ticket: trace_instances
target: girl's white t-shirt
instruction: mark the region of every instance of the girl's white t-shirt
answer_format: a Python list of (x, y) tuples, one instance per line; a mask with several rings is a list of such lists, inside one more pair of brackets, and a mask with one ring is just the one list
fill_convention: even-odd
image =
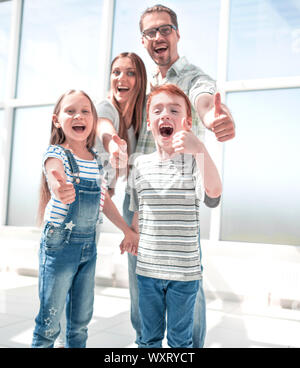
[[(115, 129), (118, 133), (120, 123), (119, 114), (115, 106), (111, 103), (109, 99), (105, 99), (96, 105), (97, 114), (99, 118), (104, 118), (109, 120), (112, 122)], [(107, 172), (108, 186), (112, 183), (115, 176), (115, 169), (113, 169), (109, 163), (109, 154), (105, 150), (100, 140), (97, 137), (96, 142), (96, 148), (98, 152), (99, 152), (103, 162), (108, 163), (104, 166)], [(136, 150), (137, 141), (133, 126), (131, 125), (127, 131), (129, 143), (129, 163), (133, 162), (130, 156), (134, 154)], [(128, 194), (129, 192), (127, 185), (125, 190)]]
[[(105, 118), (111, 121), (116, 131), (118, 132), (120, 123), (119, 114), (117, 110), (111, 102), (107, 99), (106, 99), (97, 104), (96, 106), (97, 114), (99, 118)], [(136, 137), (134, 131), (134, 127), (131, 125), (129, 129), (127, 131), (129, 143), (129, 150), (130, 148), (129, 155), (130, 155), (134, 153), (136, 148), (136, 142), (137, 144)], [(100, 152), (104, 149), (98, 138), (96, 147), (99, 152)]]
[[(101, 197), (99, 205), (99, 222), (102, 222), (102, 211), (104, 203), (105, 195), (107, 189), (104, 174), (100, 177), (99, 167), (96, 159), (90, 160), (85, 160), (80, 158), (73, 154), (79, 169), (79, 177), (83, 179), (90, 180), (101, 180)], [(44, 222), (51, 222), (55, 226), (59, 226), (64, 220), (67, 214), (70, 205), (64, 204), (54, 197), (56, 196), (51, 191), (51, 198), (46, 207), (44, 217)], [(56, 158), (62, 161), (67, 178), (67, 183), (73, 183), (74, 179), (71, 172), (71, 168), (66, 154), (64, 150), (60, 147), (55, 145), (50, 145), (44, 155), (43, 160), (43, 170), (47, 180), (47, 175), (45, 169), (45, 163), (48, 158)]]

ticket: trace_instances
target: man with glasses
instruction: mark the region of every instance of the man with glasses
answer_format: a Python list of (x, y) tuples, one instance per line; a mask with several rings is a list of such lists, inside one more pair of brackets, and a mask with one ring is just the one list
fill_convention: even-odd
[[(180, 38), (176, 13), (163, 5), (156, 5), (145, 10), (140, 19), (140, 29), (142, 36), (142, 43), (157, 66), (157, 71), (150, 82), (151, 86), (171, 83), (175, 84), (185, 92), (191, 101), (193, 121), (192, 128), (194, 132), (200, 139), (204, 137), (205, 128), (212, 130), (218, 141), (224, 142), (235, 137), (235, 127), (233, 119), (227, 107), (221, 103), (220, 96), (216, 91), (215, 82), (199, 68), (189, 63), (185, 57), (179, 57), (177, 46)], [(200, 348), (204, 346), (206, 330), (206, 311), (205, 298), (202, 283), (200, 281), (195, 307), (193, 337), (193, 348)], [(141, 332), (141, 325), (139, 315), (137, 281), (135, 273), (136, 263), (136, 257), (128, 254), (129, 285), (131, 300), (131, 321), (137, 335), (138, 344)], [(128, 158), (117, 144), (111, 144), (111, 137), (116, 133), (112, 127), (100, 125), (106, 140), (102, 142), (108, 149), (111, 155), (118, 158), (121, 166)], [(143, 154), (152, 153), (155, 149), (155, 144), (151, 132), (147, 131), (147, 125), (144, 121), (139, 136), (136, 151)], [(133, 212), (129, 211), (128, 196), (123, 205), (123, 215), (126, 222), (131, 225)], [(199, 245), (201, 257), (201, 249)]]
[[(145, 10), (140, 19), (140, 29), (142, 37), (142, 43), (157, 66), (157, 70), (150, 82), (151, 86), (155, 86), (167, 83), (173, 83), (180, 87), (189, 97), (193, 108), (193, 131), (200, 138), (204, 137), (205, 127), (213, 131), (218, 141), (223, 142), (232, 139), (235, 135), (235, 128), (233, 119), (227, 107), (221, 103), (219, 94), (215, 94), (216, 87), (215, 82), (199, 68), (189, 63), (185, 57), (179, 57), (178, 50), (178, 44), (180, 37), (176, 13), (170, 9), (162, 5), (157, 5)], [(143, 125), (143, 129), (140, 136), (137, 148), (137, 152), (150, 153), (154, 150), (154, 143), (150, 133), (146, 129), (146, 125)]]

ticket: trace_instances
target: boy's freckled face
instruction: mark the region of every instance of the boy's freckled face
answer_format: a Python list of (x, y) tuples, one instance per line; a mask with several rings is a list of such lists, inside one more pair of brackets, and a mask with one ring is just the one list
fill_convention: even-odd
[(161, 148), (170, 151), (172, 148), (172, 143), (174, 135), (181, 130), (183, 130), (182, 120), (187, 117), (186, 102), (182, 96), (172, 94), (172, 95), (165, 92), (162, 92), (152, 97), (152, 98), (149, 110), (149, 116), (147, 124), (148, 128), (152, 133), (155, 141)]

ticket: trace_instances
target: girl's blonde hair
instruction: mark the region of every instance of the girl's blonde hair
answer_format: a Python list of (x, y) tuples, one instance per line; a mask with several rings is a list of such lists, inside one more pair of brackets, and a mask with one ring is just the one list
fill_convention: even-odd
[[(61, 110), (62, 101), (66, 96), (78, 93), (83, 95), (90, 101), (93, 118), (93, 128), (90, 134), (87, 139), (86, 146), (89, 151), (95, 144), (96, 134), (97, 118), (97, 114), (96, 109), (92, 100), (84, 91), (71, 89), (66, 92), (60, 96), (55, 105), (53, 111), (53, 115), (58, 116)], [(46, 206), (49, 201), (51, 197), (50, 191), (44, 173), (42, 173), (40, 188), (39, 204), (38, 209), (37, 221), (38, 225), (42, 225), (45, 210)], [(59, 145), (64, 143), (66, 138), (64, 133), (62, 129), (54, 124), (52, 119), (50, 140), (49, 145)]]
[(143, 110), (146, 97), (146, 93), (147, 77), (145, 66), (141, 58), (137, 54), (129, 52), (123, 52), (114, 58), (111, 64), (111, 72), (112, 72), (114, 63), (119, 59), (127, 57), (132, 61), (133, 65), (136, 70), (136, 84), (134, 87), (133, 93), (127, 102), (124, 109), (122, 111), (117, 101), (114, 97), (111, 90), (111, 101), (118, 111), (120, 120), (119, 129), (118, 135), (123, 139), (126, 140), (128, 149), (129, 149), (129, 146), (127, 130), (124, 120), (126, 114), (128, 114), (134, 128), (135, 136), (136, 134), (137, 138), (142, 125), (143, 114)]

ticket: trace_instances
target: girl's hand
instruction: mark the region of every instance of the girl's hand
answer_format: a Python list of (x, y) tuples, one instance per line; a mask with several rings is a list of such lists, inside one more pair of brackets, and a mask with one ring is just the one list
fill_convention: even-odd
[(135, 246), (131, 243), (127, 243), (123, 240), (120, 245), (121, 254), (124, 254), (125, 252), (125, 251), (135, 256), (137, 256), (138, 251), (137, 246)]
[(138, 251), (139, 235), (131, 229), (124, 233), (125, 236), (123, 240), (120, 245), (121, 254), (124, 254), (125, 250), (126, 251), (131, 254), (137, 256)]
[(74, 187), (72, 183), (67, 183), (65, 178), (56, 170), (51, 170), (50, 174), (51, 178), (50, 177), (51, 183), (51, 188), (56, 198), (57, 199), (64, 204), (70, 204), (75, 201), (76, 195), (76, 193)]

